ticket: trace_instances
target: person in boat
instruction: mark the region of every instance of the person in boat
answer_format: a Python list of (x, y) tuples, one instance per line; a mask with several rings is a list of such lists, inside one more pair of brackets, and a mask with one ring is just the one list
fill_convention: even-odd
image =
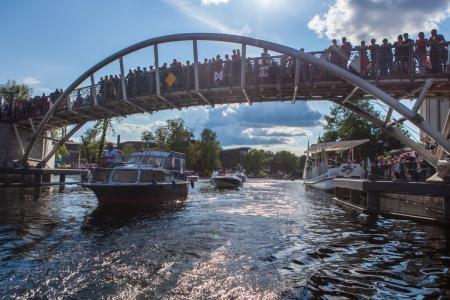
[(111, 142), (109, 142), (104, 152), (103, 158), (104, 166), (107, 168), (113, 168), (116, 164), (116, 159), (119, 154), (118, 150), (115, 148)]

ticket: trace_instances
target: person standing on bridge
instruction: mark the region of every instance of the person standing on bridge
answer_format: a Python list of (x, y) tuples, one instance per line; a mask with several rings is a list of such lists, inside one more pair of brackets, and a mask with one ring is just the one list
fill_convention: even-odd
[(411, 63), (413, 62), (414, 48), (414, 42), (413, 40), (409, 38), (409, 34), (408, 33), (404, 33), (403, 36), (403, 45), (404, 45), (406, 49), (404, 50), (406, 55), (405, 60), (405, 64), (406, 72), (410, 73)]
[(393, 60), (392, 45), (389, 43), (387, 38), (383, 38), (382, 44), (380, 48), (380, 72), (382, 76), (387, 76), (391, 74), (393, 70)]
[(351, 56), (352, 47), (351, 43), (347, 41), (346, 37), (343, 37), (342, 40), (341, 50), (343, 54), (343, 58), (342, 65), (343, 68), (347, 68), (347, 66)]
[(343, 55), (340, 48), (337, 44), (337, 40), (335, 39), (332, 40), (332, 45), (325, 51), (327, 52), (329, 56), (328, 57), (330, 62), (336, 65), (340, 65), (341, 66), (344, 59)]
[(419, 32), (418, 34), (418, 38), (415, 43), (416, 46), (415, 51), (415, 58), (416, 56), (418, 66), (419, 74), (425, 74), (426, 69), (425, 66), (425, 62), (427, 54), (427, 46), (428, 42), (425, 38), (424, 32)]
[(371, 39), (371, 43), (368, 48), (370, 53), (370, 75), (372, 78), (376, 78), (378, 74), (378, 65), (380, 58), (380, 52), (379, 54), (380, 47), (377, 43), (376, 45), (376, 39)]
[(397, 40), (394, 44), (395, 50), (394, 54), (395, 62), (395, 69), (397, 74), (405, 74), (406, 64), (407, 59), (408, 55), (408, 49), (409, 48), (404, 45), (403, 35), (398, 35), (398, 39)]
[(446, 54), (445, 40), (444, 36), (442, 34), (438, 34), (436, 29), (431, 30), (431, 36), (429, 40), (430, 48), (430, 59), (432, 67), (431, 73), (436, 74), (442, 73), (442, 63), (444, 60), (444, 66), (446, 63), (446, 56), (448, 55), (443, 55), (444, 51)]
[(223, 62), (219, 55), (217, 55), (214, 64), (214, 84), (215, 86), (219, 86), (223, 80)]

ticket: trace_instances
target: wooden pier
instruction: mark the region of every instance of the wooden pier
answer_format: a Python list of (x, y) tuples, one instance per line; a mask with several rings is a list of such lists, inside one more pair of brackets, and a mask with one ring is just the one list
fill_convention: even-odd
[[(49, 169), (41, 168), (43, 169), (35, 168), (0, 168), (0, 187), (32, 187), (45, 186), (58, 185), (63, 186), (66, 184), (76, 184), (82, 182), (84, 178), (88, 175), (89, 171), (85, 169)], [(66, 183), (66, 175), (80, 175), (80, 182), (72, 182)], [(59, 175), (59, 182), (51, 182), (51, 175)], [(20, 175), (15, 177), (14, 175)]]
[(356, 210), (366, 213), (370, 213), (439, 222), (450, 223), (450, 184), (446, 183), (418, 182), (386, 181), (372, 181), (364, 179), (350, 179), (338, 178), (333, 180), (336, 184), (335, 195), (334, 199), (339, 203)]

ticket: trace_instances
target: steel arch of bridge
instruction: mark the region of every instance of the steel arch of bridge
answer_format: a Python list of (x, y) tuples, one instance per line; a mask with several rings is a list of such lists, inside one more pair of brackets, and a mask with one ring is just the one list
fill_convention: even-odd
[[(419, 107), (415, 107), (411, 110), (394, 98), (379, 88), (345, 69), (324, 60), (318, 58), (311, 54), (299, 51), (294, 48), (263, 40), (247, 37), (227, 34), (209, 33), (187, 33), (185, 34), (177, 34), (158, 37), (145, 40), (123, 49), (115, 53), (104, 59), (89, 69), (80, 76), (70, 85), (62, 93), (47, 112), (38, 126), (35, 130), (24, 152), (23, 160), (26, 161), (35, 143), (49, 121), (56, 111), (57, 107), (63, 103), (68, 95), (87, 79), (92, 76), (97, 71), (114, 61), (120, 60), (122, 79), (122, 86), (124, 82), (123, 75), (123, 63), (122, 58), (127, 55), (141, 49), (154, 46), (155, 50), (155, 68), (158, 68), (158, 45), (172, 42), (187, 41), (193, 41), (194, 55), (194, 68), (196, 72), (195, 81), (196, 87), (198, 87), (198, 64), (197, 41), (213, 41), (234, 43), (242, 45), (242, 61), (245, 61), (245, 50), (247, 45), (262, 48), (266, 48), (271, 51), (277, 52), (306, 62), (323, 69), (355, 86), (355, 92), (358, 88), (365, 91), (386, 104), (393, 110), (397, 111), (403, 118), (408, 120), (414, 124), (429, 136), (441, 147), (450, 154), (450, 143), (442, 134), (425, 122), (418, 112)], [(437, 166), (438, 158), (425, 151), (422, 147), (400, 132), (396, 132), (394, 135), (423, 155), (426, 160), (430, 162), (433, 166)], [(393, 130), (386, 127), (387, 120), (382, 124), (378, 121), (373, 120), (377, 126), (382, 126), (386, 130), (392, 134)], [(418, 102), (422, 102), (426, 95), (427, 91), (431, 85), (432, 80), (430, 84), (424, 86), (424, 96), (420, 95)], [(357, 113), (362, 117), (370, 120), (370, 114), (362, 112), (357, 112), (353, 106), (353, 112)], [(245, 71), (241, 79), (241, 87), (245, 94)], [(339, 103), (350, 109), (346, 102), (353, 95), (349, 95), (348, 97)], [(157, 75), (157, 85), (160, 79)]]

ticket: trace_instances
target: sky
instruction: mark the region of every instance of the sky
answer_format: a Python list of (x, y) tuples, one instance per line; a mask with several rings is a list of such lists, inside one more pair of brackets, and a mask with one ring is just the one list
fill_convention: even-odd
[[(400, 33), (407, 32), (415, 39), (418, 31), (429, 32), (433, 27), (450, 39), (450, 0), (444, 0), (275, 0), (47, 0), (2, 0), (0, 12), (1, 31), (0, 48), (0, 83), (12, 80), (30, 85), (36, 94), (48, 93), (57, 88), (65, 88), (82, 73), (102, 59), (119, 50), (145, 39), (169, 34), (195, 32), (212, 32), (238, 34), (263, 39), (297, 48), (303, 48), (307, 51), (325, 49), (333, 38), (345, 36), (354, 44), (363, 39), (375, 38), (379, 40), (386, 37), (392, 40)], [(198, 138), (202, 128), (208, 127), (216, 131), (223, 147), (248, 146), (274, 151), (287, 150), (301, 154), (309, 141), (315, 142), (321, 133), (324, 122), (323, 116), (329, 112), (330, 102), (307, 101), (294, 104), (286, 102), (217, 106), (213, 108), (201, 107), (130, 116), (115, 122), (116, 134), (121, 134), (121, 140), (139, 140), (142, 131), (154, 129), (170, 118), (182, 117)], [(193, 61), (191, 43), (179, 42), (159, 46), (160, 62), (169, 62), (174, 58)], [(216, 42), (199, 42), (199, 58), (209, 57), (230, 52), (236, 45)], [(147, 48), (125, 57), (124, 62), (126, 69), (154, 64), (152, 49)], [(116, 61), (96, 74), (97, 79), (104, 74), (119, 73), (119, 67)], [(261, 49), (250, 48), (247, 56), (258, 55)], [(88, 124), (75, 137), (75, 141), (92, 124)], [(115, 135), (110, 135), (109, 140), (115, 140)]]

